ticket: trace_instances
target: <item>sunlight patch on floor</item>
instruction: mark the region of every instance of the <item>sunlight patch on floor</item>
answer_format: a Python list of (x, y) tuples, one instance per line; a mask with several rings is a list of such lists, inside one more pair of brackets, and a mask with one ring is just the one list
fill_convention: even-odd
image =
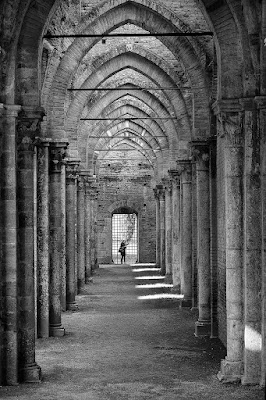
[(166, 278), (163, 276), (137, 276), (139, 277), (135, 277), (134, 279), (139, 280), (162, 280)]
[(184, 297), (184, 295), (178, 294), (164, 293), (160, 293), (162, 294), (158, 294), (148, 295), (138, 296), (138, 300), (149, 300), (166, 299), (183, 299)]
[(160, 268), (136, 268), (138, 269), (133, 269), (132, 272), (142, 272), (155, 271), (159, 272), (160, 270)]
[(173, 286), (172, 284), (160, 283), (155, 283), (153, 284), (136, 285), (135, 286), (136, 288), (145, 289), (151, 289), (155, 288), (153, 289), (162, 288), (172, 288)]
[(139, 267), (150, 266), (154, 266), (157, 264), (153, 263), (139, 263), (135, 264), (129, 264), (133, 267), (136, 267), (141, 266)]

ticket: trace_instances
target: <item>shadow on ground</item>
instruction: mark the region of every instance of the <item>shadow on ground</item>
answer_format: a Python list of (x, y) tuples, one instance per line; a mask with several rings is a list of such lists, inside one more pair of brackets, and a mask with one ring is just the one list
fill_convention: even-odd
[(221, 384), (216, 377), (221, 360), (225, 355), (225, 349), (218, 339), (199, 339), (194, 337), (194, 318), (190, 311), (178, 309), (178, 300), (169, 299), (155, 300), (138, 300), (142, 288), (135, 288), (136, 282), (131, 267), (125, 265), (100, 268), (94, 277), (93, 282), (85, 287), (82, 295), (77, 296), (79, 310), (75, 312), (67, 312), (63, 314), (62, 321), (67, 333), (65, 337), (38, 340), (36, 356), (38, 364), (42, 367), (43, 381), (39, 384), (24, 384), (17, 387), (0, 387), (0, 398), (27, 400), (116, 400), (124, 399), (199, 400), (205, 399), (218, 400), (239, 399), (243, 400), (264, 399), (264, 390), (253, 386), (229, 385)]

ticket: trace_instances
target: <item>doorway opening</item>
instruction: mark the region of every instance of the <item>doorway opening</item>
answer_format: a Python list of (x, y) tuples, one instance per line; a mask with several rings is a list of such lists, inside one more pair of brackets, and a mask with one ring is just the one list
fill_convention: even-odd
[(134, 263), (138, 262), (138, 220), (136, 212), (129, 208), (119, 208), (113, 212), (112, 219), (112, 259), (115, 264), (121, 264), (121, 255), (118, 251), (121, 243), (123, 240), (126, 244), (126, 255), (125, 260), (127, 264)]

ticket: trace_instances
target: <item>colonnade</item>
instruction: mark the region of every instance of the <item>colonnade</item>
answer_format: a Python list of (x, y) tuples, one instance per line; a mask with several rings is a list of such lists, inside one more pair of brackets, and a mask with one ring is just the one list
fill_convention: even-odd
[(68, 156), (68, 143), (66, 139), (57, 139), (41, 138), (41, 122), (44, 114), (42, 109), (25, 109), (20, 106), (3, 105), (1, 112), (1, 129), (2, 133), (1, 160), (1, 251), (2, 261), (0, 293), (1, 315), (4, 322), (0, 331), (0, 356), (3, 361), (0, 373), (0, 382), (9, 385), (15, 385), (19, 382), (39, 382), (42, 371), (35, 361), (35, 337), (64, 336), (65, 330), (61, 321), (61, 311), (77, 309), (75, 297), (90, 280), (93, 272), (97, 265), (96, 239), (97, 229), (96, 221), (98, 189), (94, 178), (89, 171), (81, 170), (79, 160)]
[(224, 330), (227, 355), (222, 362), (218, 376), (221, 381), (228, 382), (240, 381), (244, 384), (265, 383), (265, 301), (262, 296), (265, 291), (265, 252), (262, 240), (265, 222), (262, 215), (264, 190), (261, 147), (265, 120), (265, 99), (259, 97), (254, 99), (226, 100), (216, 102), (213, 108), (217, 121), (217, 133), (208, 139), (191, 140), (190, 145), (189, 158), (177, 160), (176, 169), (168, 171), (168, 177), (163, 179), (155, 188), (157, 223), (157, 263), (167, 282), (173, 282), (173, 291), (184, 295), (180, 306), (198, 310), (198, 314), (194, 334), (198, 337), (216, 337)]

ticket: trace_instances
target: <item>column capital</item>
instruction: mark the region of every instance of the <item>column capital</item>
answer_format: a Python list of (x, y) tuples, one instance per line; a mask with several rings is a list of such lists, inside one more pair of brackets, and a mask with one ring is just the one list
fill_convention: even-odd
[(236, 99), (221, 99), (214, 102), (212, 106), (213, 111), (215, 115), (216, 115), (224, 113), (236, 113), (240, 112), (242, 107), (238, 98), (234, 98)]
[(95, 178), (91, 177), (92, 176), (88, 176), (84, 178), (85, 184), (85, 192), (86, 196), (87, 196), (92, 200), (93, 200), (97, 199), (98, 195), (98, 186), (100, 186), (96, 183)]
[(156, 200), (159, 200), (159, 192), (157, 187), (155, 187), (154, 189), (153, 187), (154, 196)]
[(182, 183), (191, 183), (192, 175), (192, 163), (190, 159), (179, 159), (181, 160), (177, 160), (177, 168), (180, 172), (182, 176)]
[(19, 112), (21, 109), (21, 105), (1, 104), (1, 109), (4, 116), (17, 117)]
[(161, 183), (159, 184), (156, 185), (156, 186), (159, 199), (159, 200), (163, 200), (164, 199), (165, 191), (164, 185)]
[(65, 139), (66, 140), (53, 140), (50, 144), (49, 148), (50, 152), (50, 173), (60, 173), (61, 171), (61, 167), (63, 163), (66, 156), (66, 151), (68, 143), (69, 142)]
[(68, 158), (67, 158), (64, 160), (66, 165), (66, 177), (67, 181), (72, 180), (76, 180), (78, 175), (78, 171), (80, 162), (80, 159)]
[(171, 193), (172, 187), (172, 182), (170, 178), (171, 177), (164, 177), (163, 179), (162, 177), (162, 182), (164, 187), (165, 193), (167, 192)]
[(218, 121), (219, 125), (218, 129), (218, 133), (221, 138), (225, 137), (227, 144), (227, 146), (232, 147), (241, 147), (243, 146), (244, 138), (243, 121), (243, 117), (244, 116), (239, 113), (234, 113), (236, 114), (228, 114), (230, 115), (220, 114), (218, 117)]
[(256, 96), (254, 99), (258, 109), (261, 109), (265, 110), (266, 108), (266, 96)]
[(36, 138), (35, 136), (35, 146), (40, 147), (49, 147), (51, 142), (52, 142), (52, 139), (50, 138), (42, 138), (37, 136)]
[(34, 108), (32, 107), (22, 107), (18, 115), (17, 122), (17, 135), (18, 151), (34, 151), (35, 138), (40, 135), (41, 126), (40, 124), (43, 118), (44, 114), (44, 109), (41, 107)]
[(189, 144), (191, 149), (191, 153), (193, 161), (195, 161), (199, 163), (202, 162), (207, 164), (209, 160), (209, 144), (208, 140), (192, 140)]
[(173, 184), (176, 184), (178, 187), (180, 184), (180, 179), (181, 171), (176, 169), (177, 170), (175, 170), (171, 169), (173, 170), (168, 170), (168, 173)]
[(242, 111), (252, 111), (256, 109), (257, 105), (254, 97), (248, 97), (244, 98), (240, 98), (239, 101), (239, 102), (241, 106)]

